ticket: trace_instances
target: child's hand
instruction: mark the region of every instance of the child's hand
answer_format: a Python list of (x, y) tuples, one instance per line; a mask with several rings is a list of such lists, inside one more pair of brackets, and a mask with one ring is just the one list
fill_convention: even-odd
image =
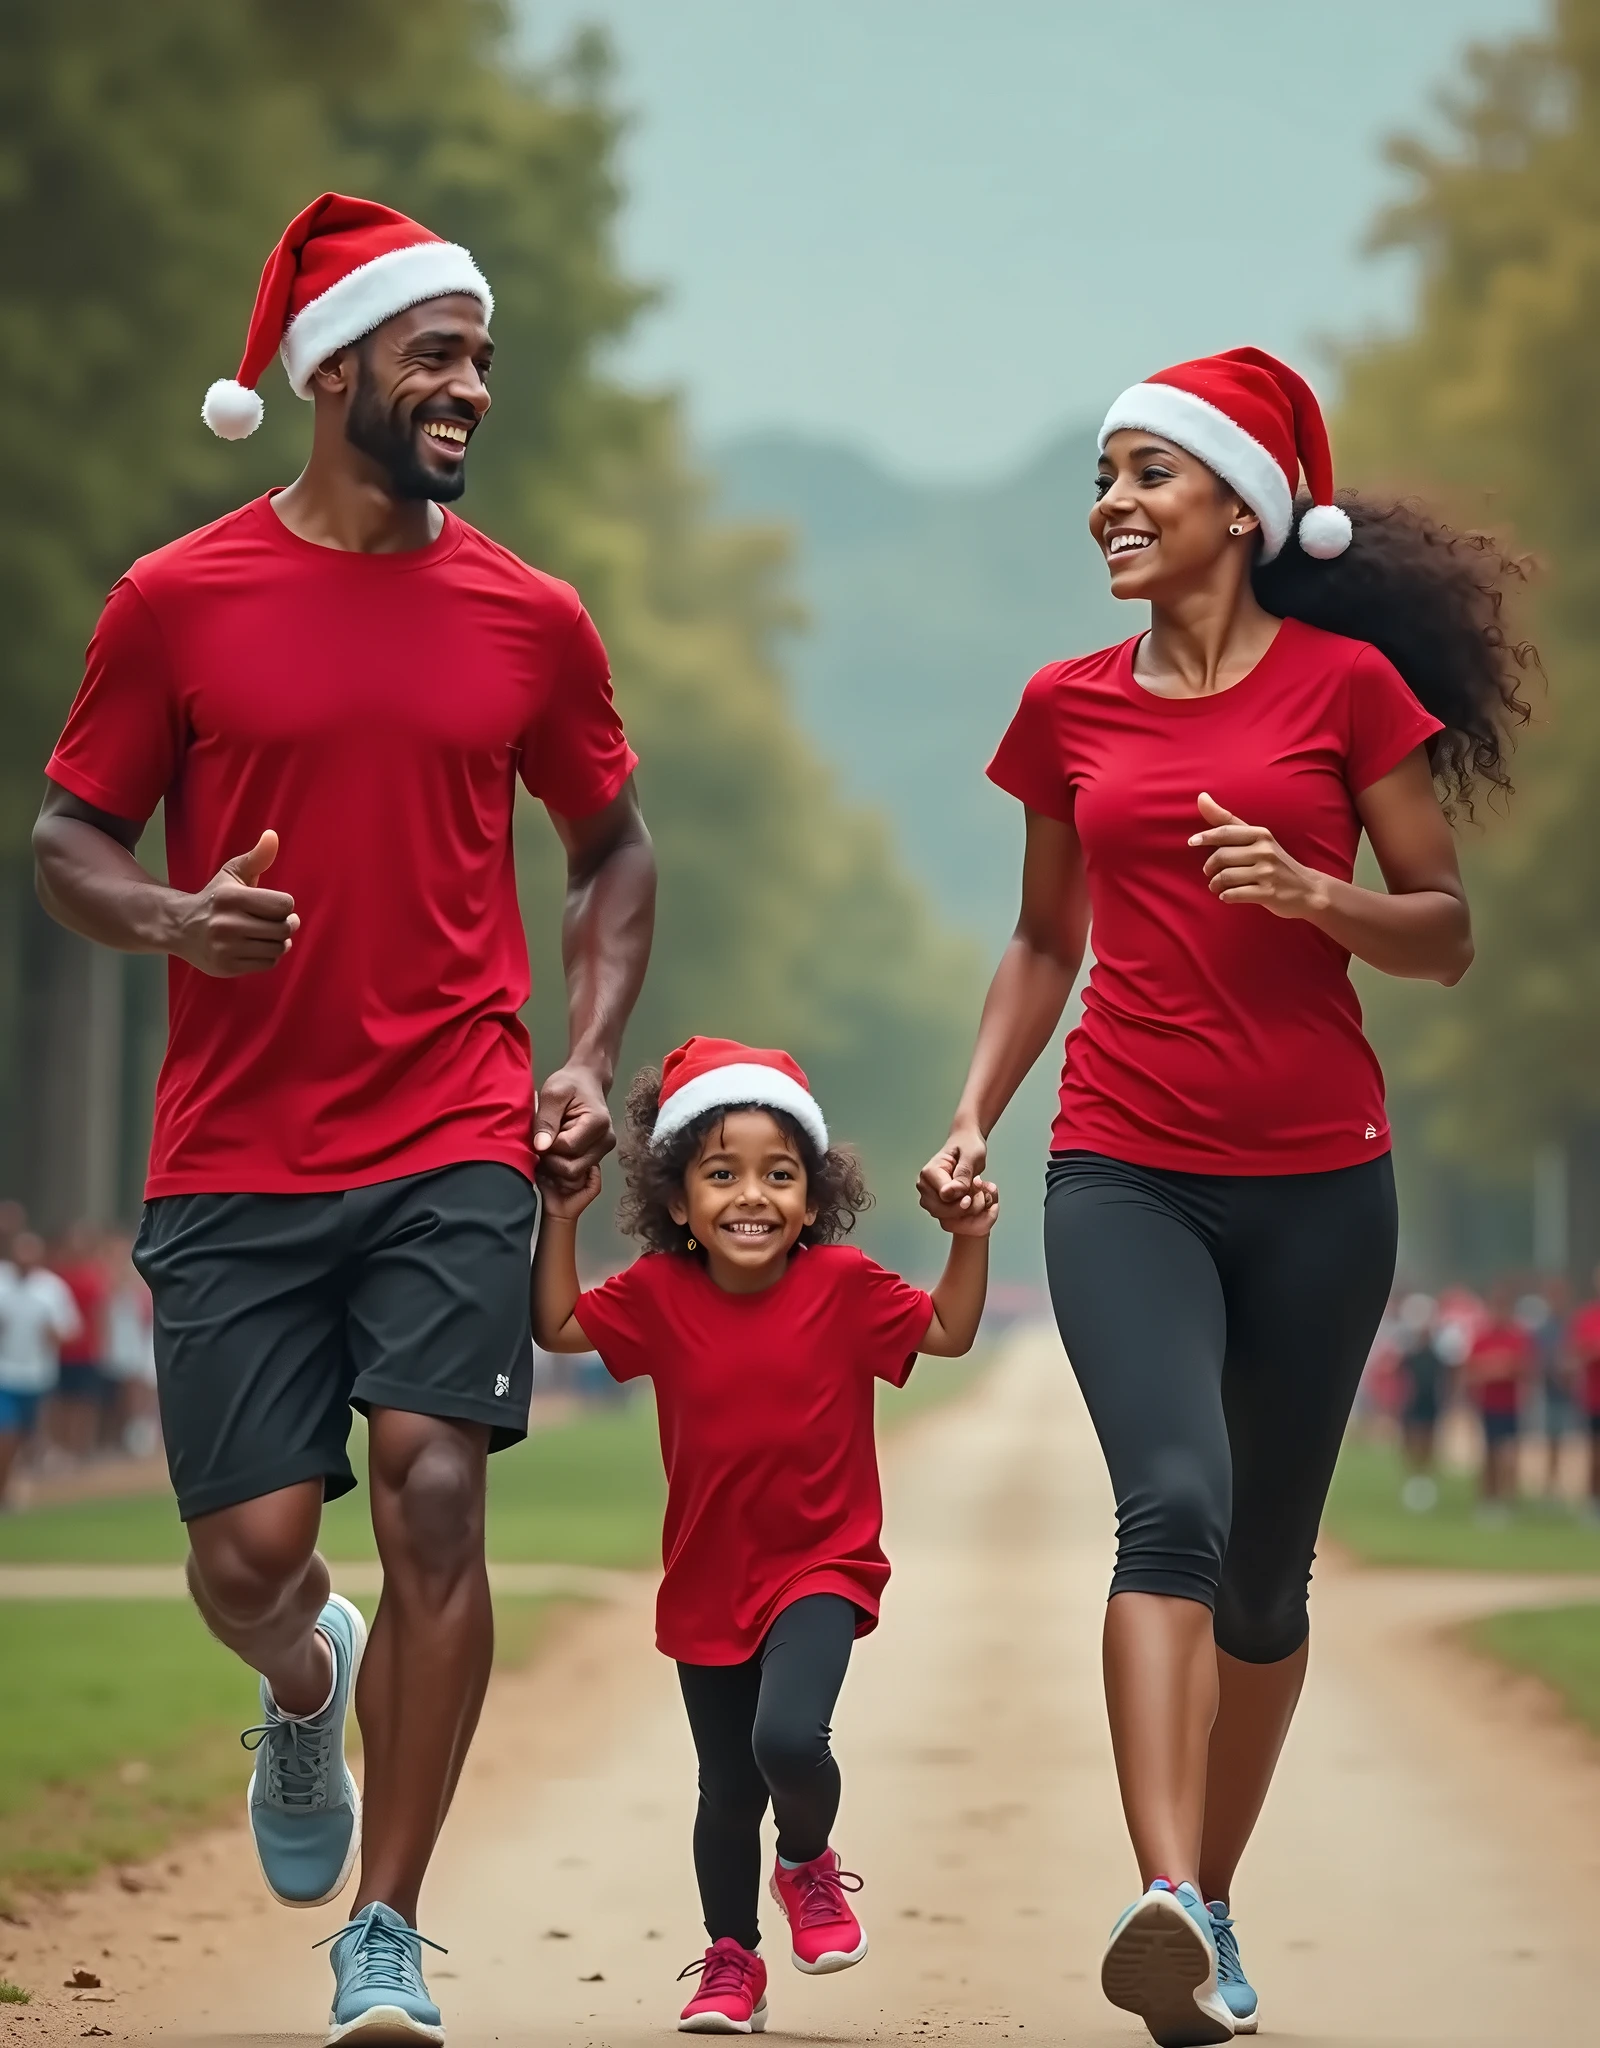
[(600, 1193), (602, 1182), (600, 1165), (590, 1166), (582, 1183), (575, 1191), (559, 1189), (550, 1178), (541, 1173), (539, 1177), (539, 1187), (545, 1215), (553, 1219), (575, 1221)]
[(986, 1237), (991, 1233), (998, 1218), (999, 1198), (997, 1185), (974, 1177), (970, 1187), (971, 1205), (968, 1209), (943, 1209), (937, 1214), (940, 1225), (949, 1235), (971, 1237)]

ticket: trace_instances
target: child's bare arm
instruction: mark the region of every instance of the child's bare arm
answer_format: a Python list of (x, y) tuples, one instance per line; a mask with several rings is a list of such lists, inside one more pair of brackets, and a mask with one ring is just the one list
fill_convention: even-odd
[(573, 1313), (581, 1291), (576, 1264), (576, 1229), (579, 1216), (600, 1191), (600, 1167), (594, 1166), (584, 1187), (576, 1194), (558, 1194), (546, 1187), (543, 1191), (543, 1209), (532, 1269), (530, 1303), (534, 1342), (548, 1353), (580, 1354), (593, 1348)]
[(960, 1357), (969, 1352), (975, 1341), (986, 1299), (989, 1257), (989, 1238), (998, 1215), (998, 1193), (992, 1183), (974, 1181), (971, 1191), (974, 1203), (972, 1210), (939, 1219), (951, 1240), (945, 1270), (933, 1293), (933, 1314), (918, 1351), (931, 1356)]

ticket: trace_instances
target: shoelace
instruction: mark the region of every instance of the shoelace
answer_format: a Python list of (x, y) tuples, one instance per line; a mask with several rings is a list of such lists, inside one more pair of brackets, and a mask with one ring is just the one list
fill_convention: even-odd
[(745, 1989), (749, 1971), (748, 1963), (729, 1949), (712, 1946), (703, 1957), (688, 1964), (678, 1974), (678, 1982), (698, 1973), (701, 1979), (698, 1996), (711, 1996), (741, 1992)]
[(1211, 1913), (1211, 1919), (1217, 1954), (1218, 1983), (1246, 1983), (1231, 1916)]
[(802, 1880), (803, 1889), (798, 1926), (813, 1927), (839, 1921), (845, 1917), (847, 1910), (843, 1894), (847, 1891), (858, 1892), (864, 1887), (859, 1875), (840, 1869), (830, 1870), (825, 1867), (808, 1869)]
[(341, 1975), (347, 1972), (344, 1988), (360, 1990), (397, 1985), (410, 1992), (423, 1992), (419, 1955), (412, 1948), (413, 1941), (446, 1955), (449, 1950), (410, 1928), (396, 1927), (378, 1918), (363, 1916), (313, 1945), (313, 1949), (348, 1941), (352, 1944), (350, 1957), (339, 1956)]
[(241, 1745), (250, 1751), (267, 1747), (267, 1793), (271, 1804), (294, 1808), (313, 1808), (326, 1802), (331, 1747), (329, 1727), (316, 1725), (314, 1718), (309, 1720), (281, 1718), (247, 1729), (240, 1736)]

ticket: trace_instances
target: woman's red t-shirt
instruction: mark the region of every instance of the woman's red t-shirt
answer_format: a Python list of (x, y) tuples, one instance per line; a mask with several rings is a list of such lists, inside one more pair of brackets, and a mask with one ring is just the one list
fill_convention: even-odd
[(1254, 670), (1218, 696), (1167, 699), (1142, 687), (1132, 671), (1136, 641), (1043, 668), (1034, 677), (987, 773), (1029, 808), (1074, 825), (1082, 847), (1091, 906), (1093, 960), (1079, 1026), (1069, 1034), (1053, 1148), (1086, 1150), (1140, 1165), (1181, 1171), (1255, 1175), (1342, 1169), (1389, 1148), (1381, 1071), (1365, 1037), (1346, 950), (1307, 921), (1282, 919), (1259, 905), (1223, 905), (1207, 890), (1204, 851), (1186, 843), (1204, 825), (1196, 806), (1201, 790), (1246, 822), (1267, 827), (1295, 860), (1348, 880), (1362, 830), (1354, 799), (1440, 728), (1382, 653), (1368, 645), (1287, 619)]
[(932, 1298), (848, 1246), (799, 1249), (779, 1282), (755, 1295), (724, 1293), (690, 1254), (650, 1253), (577, 1301), (576, 1320), (614, 1378), (650, 1377), (654, 1385), (668, 1494), (663, 1531), (664, 1576), (657, 1603), (657, 1647), (680, 1662), (724, 1666), (753, 1657), (777, 1614), (804, 1594), (839, 1593), (861, 1609), (860, 1634), (874, 1627), (889, 1566), (880, 1543), (882, 1508), (874, 1439), (874, 1380), (904, 1385), (932, 1316)]

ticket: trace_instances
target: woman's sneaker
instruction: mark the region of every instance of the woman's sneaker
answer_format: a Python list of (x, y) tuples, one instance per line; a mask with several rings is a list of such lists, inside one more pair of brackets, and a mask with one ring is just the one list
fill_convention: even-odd
[(843, 1970), (860, 1961), (869, 1950), (866, 1936), (844, 1895), (862, 1888), (860, 1876), (841, 1870), (838, 1854), (830, 1847), (812, 1861), (790, 1868), (777, 1860), (769, 1889), (789, 1923), (794, 1967), (807, 1974), (825, 1974)]
[(282, 1715), (264, 1678), (260, 1685), (263, 1721), (240, 1736), (245, 1747), (255, 1750), (255, 1764), (247, 1793), (247, 1813), (264, 1880), (278, 1902), (297, 1907), (315, 1907), (333, 1900), (348, 1880), (360, 1848), (360, 1798), (344, 1754), (345, 1725), (366, 1640), (364, 1618), (349, 1601), (332, 1594), (318, 1618), (317, 1629), (329, 1645), (334, 1672), (329, 1699), (316, 1714), (298, 1718)]
[(700, 1984), (679, 2017), (678, 2031), (747, 2034), (764, 2031), (767, 2019), (765, 1963), (759, 1955), (742, 1947), (733, 1937), (721, 1937), (708, 1948), (704, 1958), (680, 1971), (680, 1979), (698, 1973)]
[(357, 2041), (360, 2048), (442, 2048), (445, 2038), (439, 2009), (430, 1997), (420, 1968), (423, 1945), (445, 1953), (441, 1946), (423, 1937), (389, 1906), (376, 1901), (361, 1910), (345, 1927), (315, 1946), (329, 1945), (336, 1986), (324, 2048), (334, 2048), (345, 2041)]
[(1217, 1954), (1217, 1980), (1220, 1994), (1233, 2016), (1235, 2031), (1241, 2035), (1256, 2032), (1258, 2019), (1258, 1999), (1243, 1970), (1233, 1923), (1225, 1901), (1209, 1901), (1206, 1908), (1211, 1919)]
[(1236, 2030), (1234, 2017), (1219, 1991), (1217, 1946), (1208, 1908), (1188, 1882), (1176, 1887), (1158, 1877), (1145, 1894), (1124, 1912), (1114, 1927), (1102, 1960), (1101, 1983), (1108, 2001), (1140, 2016), (1159, 2048), (1199, 2048), (1231, 2039)]

